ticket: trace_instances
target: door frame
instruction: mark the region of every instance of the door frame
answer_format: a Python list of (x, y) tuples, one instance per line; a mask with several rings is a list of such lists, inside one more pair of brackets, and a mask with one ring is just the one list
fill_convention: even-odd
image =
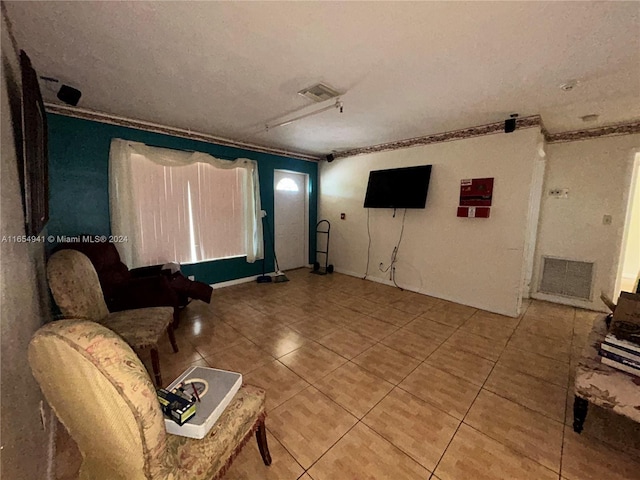
[(524, 274), (518, 304), (518, 314), (520, 313), (523, 298), (530, 298), (532, 293), (532, 285), (534, 273), (538, 232), (546, 169), (546, 155), (544, 148), (543, 140), (541, 138), (538, 153), (534, 161), (529, 192), (529, 201), (525, 236), (524, 255)]
[(277, 172), (288, 174), (303, 175), (304, 201), (304, 252), (305, 266), (310, 267), (309, 259), (310, 223), (309, 224), (310, 217), (309, 213), (310, 203), (310, 178), (309, 174), (293, 170), (281, 169), (274, 169), (273, 188), (274, 196), (273, 213), (273, 237), (274, 253), (276, 249), (275, 245), (276, 237), (276, 222), (275, 218), (276, 214), (276, 198), (277, 193), (276, 186), (277, 186), (276, 177)]
[(624, 263), (630, 227), (632, 210), (635, 191), (636, 188), (640, 188), (640, 151), (634, 151), (630, 168), (630, 183), (627, 189), (627, 193), (625, 214), (622, 238), (620, 242), (620, 250), (618, 258), (618, 265), (616, 271), (616, 275), (614, 287), (614, 301), (617, 300), (622, 284), (622, 280), (624, 271)]

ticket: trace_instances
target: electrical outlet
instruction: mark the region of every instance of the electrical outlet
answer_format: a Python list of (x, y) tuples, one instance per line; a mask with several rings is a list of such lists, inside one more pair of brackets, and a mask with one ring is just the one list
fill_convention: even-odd
[(549, 196), (560, 199), (567, 199), (569, 196), (569, 190), (566, 188), (556, 188), (554, 189), (550, 189), (549, 192)]
[(604, 216), (603, 214), (602, 224), (605, 225), (611, 225), (612, 223), (612, 216), (607, 214), (605, 214)]

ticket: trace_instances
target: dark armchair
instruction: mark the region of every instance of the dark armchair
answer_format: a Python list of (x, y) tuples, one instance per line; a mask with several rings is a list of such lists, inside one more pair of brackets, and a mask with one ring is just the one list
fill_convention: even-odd
[(209, 303), (211, 299), (212, 289), (209, 285), (187, 279), (179, 272), (172, 273), (171, 270), (163, 270), (161, 265), (140, 268), (131, 270), (121, 261), (119, 253), (113, 243), (105, 243), (80, 242), (60, 244), (55, 250), (72, 249), (79, 251), (88, 257), (96, 270), (109, 311), (119, 311), (159, 306), (169, 306), (174, 308), (174, 325), (177, 326), (180, 309), (186, 306), (190, 298), (198, 299)]

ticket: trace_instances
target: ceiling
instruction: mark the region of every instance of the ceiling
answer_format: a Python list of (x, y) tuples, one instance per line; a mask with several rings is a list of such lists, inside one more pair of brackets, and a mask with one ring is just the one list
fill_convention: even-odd
[[(540, 114), (547, 129), (553, 133), (594, 127), (640, 119), (640, 2), (211, 2), (7, 2), (6, 7), (18, 45), (29, 54), (38, 74), (52, 77), (83, 91), (78, 107), (294, 152), (318, 155), (501, 121), (515, 111), (522, 116)], [(320, 81), (343, 93), (344, 113), (332, 109), (268, 131), (263, 127), (333, 104), (332, 100), (316, 104), (296, 92)], [(48, 82), (43, 82), (45, 101), (60, 103)], [(569, 80), (578, 80), (578, 87), (566, 92), (558, 87)], [(598, 121), (586, 123), (579, 117), (598, 113)]]

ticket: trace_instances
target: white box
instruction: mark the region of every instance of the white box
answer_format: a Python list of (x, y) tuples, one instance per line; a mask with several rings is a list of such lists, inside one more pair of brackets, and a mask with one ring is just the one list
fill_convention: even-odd
[(184, 382), (186, 392), (191, 394), (195, 386), (200, 396), (200, 402), (196, 402), (196, 413), (191, 419), (181, 426), (172, 420), (165, 417), (165, 428), (168, 433), (199, 439), (204, 438), (229, 404), (242, 384), (242, 375), (239, 373), (199, 366), (189, 368), (167, 387), (170, 392)]

